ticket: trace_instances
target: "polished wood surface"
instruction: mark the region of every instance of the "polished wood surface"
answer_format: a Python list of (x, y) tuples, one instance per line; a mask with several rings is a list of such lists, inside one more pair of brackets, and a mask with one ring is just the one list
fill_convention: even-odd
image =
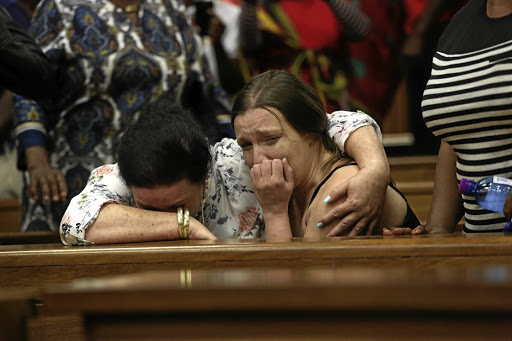
[(389, 157), (388, 160), (391, 175), (394, 180), (395, 181), (399, 182), (428, 181), (434, 180), (436, 164), (437, 164), (437, 156), (429, 155), (423, 156), (405, 156)]
[(146, 272), (75, 280), (68, 284), (58, 285), (47, 289), (44, 293), (45, 308), (59, 313), (88, 312), (197, 312), (246, 311), (343, 310), (358, 311), (362, 310), (383, 311), (430, 311), (434, 310), (459, 312), (472, 311), (512, 312), (512, 295), (505, 294), (512, 286), (512, 265), (475, 266), (470, 264), (466, 265), (425, 270), (399, 266), (388, 268), (378, 268), (370, 266), (348, 266), (340, 264), (327, 267), (283, 268), (188, 269)]
[(185, 269), (76, 280), (68, 284), (49, 288), (44, 293), (45, 309), (52, 313), (78, 313), (84, 316), (89, 340), (159, 340), (163, 339), (208, 340), (266, 340), (270, 339), (299, 340), (437, 339), (446, 340), (493, 340), (510, 337), (508, 312), (512, 311), (512, 296), (505, 294), (512, 285), (512, 266), (478, 266), (470, 265), (430, 270), (414, 270), (407, 267), (379, 268), (367, 266), (345, 266), (341, 264), (329, 267), (237, 269)]
[(61, 243), (60, 236), (58, 232), (45, 231), (37, 231), (33, 232), (0, 232), (0, 245), (23, 244), (33, 244), (56, 243)]
[[(219, 270), (221, 283), (228, 272), (240, 268), (247, 270), (266, 271), (270, 268), (315, 271), (324, 267), (338, 273), (359, 267), (378, 269), (381, 274), (408, 271), (418, 274), (418, 279), (428, 279), (435, 271), (456, 272), (469, 265), (476, 266), (467, 276), (473, 271), (481, 274), (483, 267), (502, 269), (512, 263), (512, 237), (495, 234), (473, 236), (458, 233), (447, 235), (402, 236), (388, 237), (380, 236), (348, 238), (342, 237), (317, 241), (296, 239), (277, 243), (268, 243), (263, 240), (242, 240), (234, 239), (211, 241), (177, 241), (80, 247), (69, 247), (57, 243), (47, 244), (0, 245), (0, 289), (7, 290), (25, 288), (31, 290), (39, 300), (42, 288), (91, 277), (134, 274), (139, 272), (190, 269), (194, 275), (197, 270)], [(29, 341), (54, 340), (63, 335), (59, 330), (65, 327), (67, 336), (61, 340), (77, 340), (84, 336), (84, 328), (81, 323), (82, 317), (75, 314), (53, 316), (43, 313), (29, 319), (28, 324)], [(336, 331), (342, 326), (358, 335), (352, 326), (358, 325), (359, 317), (350, 322), (345, 318), (337, 318), (326, 325), (325, 330)], [(161, 329), (161, 324), (152, 325), (154, 321), (161, 319), (177, 330), (183, 330), (187, 322), (177, 323), (176, 316), (170, 318), (160, 316), (145, 322), (168, 334), (168, 328)], [(243, 338), (237, 327), (225, 323), (226, 317), (219, 322), (224, 326), (226, 333)], [(217, 323), (203, 316), (200, 328), (217, 327)], [(452, 323), (439, 322), (434, 328), (443, 334), (446, 326), (450, 331)], [(117, 335), (118, 329), (109, 325), (96, 329)], [(297, 325), (296, 316), (281, 321), (278, 325)], [(130, 321), (124, 330), (139, 329)], [(392, 318), (385, 323), (395, 325), (402, 320)], [(371, 327), (376, 330), (388, 328), (382, 323)], [(241, 320), (237, 314), (226, 312), (236, 321)], [(311, 329), (324, 325), (314, 326), (315, 322), (310, 322)], [(326, 290), (333, 290), (327, 281)], [(187, 273), (179, 272), (180, 276), (188, 277)], [(112, 339), (130, 340), (117, 336)], [(302, 281), (301, 277), (293, 277), (296, 281)], [(482, 322), (471, 323), (471, 328)], [(501, 323), (494, 327), (500, 331)], [(416, 288), (421, 294), (425, 289)], [(420, 322), (417, 328), (425, 328)], [(273, 338), (271, 334), (261, 337)], [(193, 314), (208, 314), (204, 311)], [(47, 303), (43, 300), (43, 311)], [(297, 292), (304, 289), (296, 287)]]
[(73, 279), (96, 275), (133, 273), (138, 271), (177, 268), (252, 267), (275, 266), (300, 267), (310, 265), (330, 265), (334, 264), (387, 266), (403, 264), (415, 268), (434, 268), (442, 265), (475, 264), (507, 264), (512, 262), (512, 237), (499, 234), (473, 236), (457, 233), (446, 235), (348, 237), (341, 237), (316, 241), (309, 241), (298, 239), (280, 243), (266, 243), (262, 240), (242, 240), (234, 239), (210, 241), (176, 241), (79, 247), (72, 247), (55, 244), (0, 245), (0, 287), (40, 287), (50, 283), (60, 283)]
[(36, 296), (36, 291), (31, 289), (16, 289), (0, 288), (0, 340), (24, 341), (27, 337), (27, 330), (26, 326), (28, 318), (32, 315), (32, 306), (31, 299)]
[(427, 221), (431, 203), (434, 183), (435, 171), (437, 160), (437, 156), (408, 156), (406, 157), (392, 157), (388, 158), (391, 176), (396, 186), (405, 196), (409, 204), (422, 224), (425, 224)]
[(21, 218), (20, 203), (18, 198), (11, 198), (9, 199), (0, 199), (0, 232), (15, 232), (20, 231), (20, 220)]
[(398, 236), (376, 236), (340, 237), (318, 240), (310, 240), (298, 238), (281, 242), (270, 243), (260, 239), (225, 239), (210, 241), (189, 240), (185, 241), (169, 241), (142, 243), (83, 246), (66, 246), (58, 244), (0, 245), (0, 267), (68, 265), (85, 265), (115, 263), (121, 263), (182, 262), (255, 262), (280, 260), (303, 261), (311, 259), (332, 259), (351, 258), (412, 257), (469, 256), (474, 257), (492, 255), (512, 256), (512, 238), (499, 233), (472, 235), (455, 233), (442, 235)]

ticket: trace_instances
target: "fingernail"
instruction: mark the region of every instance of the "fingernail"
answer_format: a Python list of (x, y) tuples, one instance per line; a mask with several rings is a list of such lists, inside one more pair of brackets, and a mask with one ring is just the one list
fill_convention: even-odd
[(319, 222), (317, 225), (317, 228), (322, 228), (323, 227), (323, 223)]
[(327, 196), (323, 201), (324, 203), (328, 203), (330, 201), (331, 197), (332, 196)]

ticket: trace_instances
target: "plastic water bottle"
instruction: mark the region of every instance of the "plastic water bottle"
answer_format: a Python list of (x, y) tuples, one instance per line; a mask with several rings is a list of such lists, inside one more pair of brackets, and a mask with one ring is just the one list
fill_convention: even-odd
[(512, 190), (512, 180), (495, 176), (490, 176), (477, 181), (469, 180), (465, 178), (461, 179), (459, 187), (459, 193), (467, 195), (473, 196), (481, 207), (487, 210), (500, 213), (503, 213), (503, 210), (505, 202)]

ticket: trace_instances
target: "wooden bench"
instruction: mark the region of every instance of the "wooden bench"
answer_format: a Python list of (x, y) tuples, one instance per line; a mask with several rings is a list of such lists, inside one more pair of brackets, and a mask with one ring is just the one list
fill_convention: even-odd
[(122, 274), (145, 270), (155, 270), (175, 268), (192, 268), (284, 266), (329, 265), (335, 264), (384, 266), (402, 264), (412, 267), (425, 268), (437, 267), (441, 264), (506, 264), (512, 261), (512, 238), (498, 234), (475, 236), (457, 233), (446, 235), (348, 237), (340, 237), (318, 241), (304, 241), (300, 239), (279, 243), (266, 243), (261, 240), (242, 240), (234, 239), (210, 241), (173, 241), (81, 247), (72, 247), (56, 244), (0, 245), (0, 287), (33, 287), (40, 288), (47, 284), (55, 284), (93, 275)]
[(20, 231), (20, 223), (21, 215), (19, 199), (17, 198), (11, 198), (9, 199), (0, 199), (0, 232), (15, 232)]
[(422, 224), (426, 223), (430, 209), (433, 190), (437, 157), (435, 156), (409, 156), (407, 157), (390, 157), (389, 160), (391, 176), (396, 186), (405, 196), (409, 204)]
[(11, 289), (1, 288), (0, 293), (0, 340), (26, 340), (27, 332), (27, 322), (32, 314), (32, 308), (33, 306), (31, 300), (35, 296), (35, 291), (31, 289)]
[[(26, 289), (35, 290), (37, 299), (41, 289), (47, 286), (63, 284), (71, 280), (99, 276), (132, 274), (137, 272), (185, 269), (222, 269), (242, 267), (256, 269), (272, 267), (302, 268), (316, 266), (322, 267), (367, 266), (383, 269), (399, 266), (420, 270), (433, 270), (445, 267), (457, 268), (469, 264), (481, 266), (491, 265), (500, 266), (512, 263), (512, 238), (499, 234), (473, 236), (457, 233), (448, 235), (348, 237), (341, 237), (318, 241), (308, 241), (297, 239), (280, 243), (266, 243), (262, 240), (242, 240), (234, 239), (210, 241), (173, 241), (81, 247), (69, 247), (58, 243), (46, 244), (0, 245), (0, 286), (1, 290)], [(43, 312), (28, 320), (30, 340), (54, 340), (64, 325), (70, 340), (81, 340), (82, 335), (81, 318), (75, 315), (49, 316)]]
[(42, 231), (33, 231), (29, 232), (0, 232), (0, 245), (23, 244), (34, 244), (57, 243), (61, 243), (60, 235), (58, 232)]
[(434, 269), (414, 269), (402, 266), (387, 268), (368, 266), (348, 266), (341, 264), (331, 266), (313, 267), (206, 269), (187, 269), (151, 272), (77, 280), (65, 285), (48, 288), (44, 293), (45, 311), (60, 314), (77, 313), (83, 316), (87, 340), (161, 340), (165, 339), (194, 340), (411, 340), (419, 339), (472, 340), (510, 339), (510, 319), (508, 314), (512, 311), (512, 295), (506, 295), (512, 285), (512, 265), (484, 265), (445, 266)]
[(437, 160), (437, 156), (402, 156), (400, 157), (389, 157), (388, 159), (391, 175), (396, 182), (405, 182), (428, 181), (434, 181), (435, 171)]

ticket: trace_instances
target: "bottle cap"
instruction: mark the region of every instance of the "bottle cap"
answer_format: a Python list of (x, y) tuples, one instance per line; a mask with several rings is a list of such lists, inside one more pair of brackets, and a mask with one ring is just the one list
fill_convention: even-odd
[(459, 186), (458, 191), (460, 194), (465, 194), (467, 188), (468, 183), (468, 179), (464, 178), (461, 178)]

